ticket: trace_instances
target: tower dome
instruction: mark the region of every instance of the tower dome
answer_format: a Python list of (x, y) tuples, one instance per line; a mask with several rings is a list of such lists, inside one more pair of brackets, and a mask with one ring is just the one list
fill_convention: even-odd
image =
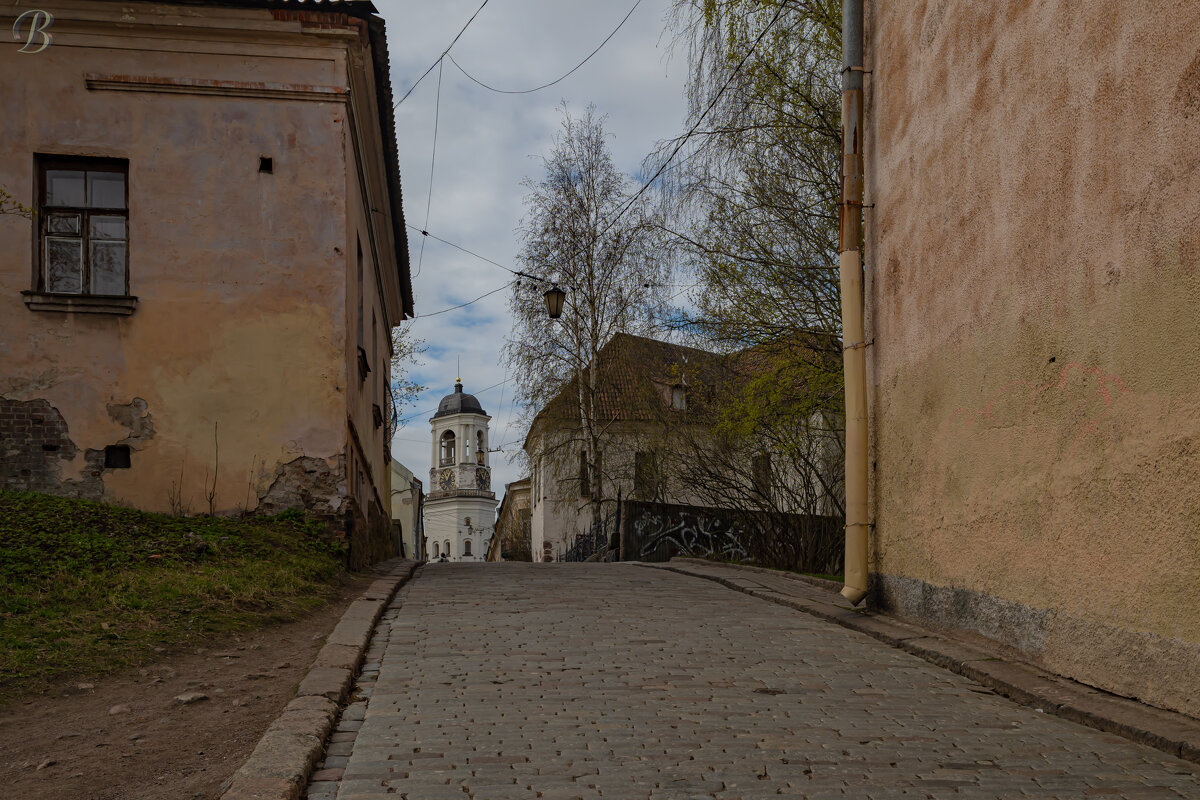
[(475, 396), (465, 393), (459, 377), (453, 392), (440, 401), (437, 411), (429, 421), (431, 426), (431, 449), (430, 490), (424, 502), (426, 544), (424, 556), (429, 560), (450, 561), (483, 561), (494, 529), (496, 500), (491, 488), (491, 470), (489, 462), (489, 417)]
[(485, 414), (478, 400), (472, 395), (463, 393), (463, 386), (461, 382), (455, 384), (455, 392), (446, 396), (440, 401), (435, 418), (461, 413), (470, 413)]

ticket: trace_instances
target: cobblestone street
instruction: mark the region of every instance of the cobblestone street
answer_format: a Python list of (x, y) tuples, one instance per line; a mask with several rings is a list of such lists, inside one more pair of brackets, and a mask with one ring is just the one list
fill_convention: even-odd
[(431, 564), (399, 593), (378, 627), (359, 686), (308, 792), (310, 800), (401, 797), (410, 800), (620, 798), (662, 800), (857, 797), (1086, 797), (1157, 798), (1200, 797), (1200, 767), (1146, 747), (1014, 704), (972, 682), (857, 633), (699, 579), (630, 564)]

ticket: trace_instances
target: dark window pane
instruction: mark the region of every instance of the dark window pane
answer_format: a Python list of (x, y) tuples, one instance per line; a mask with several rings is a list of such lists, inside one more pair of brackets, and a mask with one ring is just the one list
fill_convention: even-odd
[(79, 236), (81, 232), (81, 223), (79, 214), (50, 214), (47, 219), (48, 233), (65, 234)]
[(126, 246), (124, 242), (106, 241), (92, 241), (90, 245), (90, 258), (92, 277), (92, 293), (104, 295), (125, 295), (125, 270)]
[(125, 176), (119, 173), (105, 172), (87, 172), (87, 185), (88, 207), (93, 208), (106, 208), (125, 209)]
[(82, 244), (80, 239), (46, 237), (46, 260), (47, 264), (46, 287), (48, 292), (80, 293), (82, 289)]
[(46, 170), (46, 206), (63, 206), (82, 207), (86, 204), (85, 195), (85, 173), (81, 171), (55, 170)]
[(90, 238), (95, 239), (124, 240), (126, 236), (125, 229), (125, 218), (118, 216), (90, 216)]

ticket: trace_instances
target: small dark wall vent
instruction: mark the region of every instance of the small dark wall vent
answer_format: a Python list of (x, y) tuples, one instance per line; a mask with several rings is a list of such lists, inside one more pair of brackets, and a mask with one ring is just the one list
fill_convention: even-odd
[(105, 447), (105, 462), (104, 464), (106, 469), (127, 469), (131, 467), (131, 451), (129, 445), (110, 445)]
[(269, 157), (259, 157), (259, 171), (265, 173), (273, 173), (273, 158)]

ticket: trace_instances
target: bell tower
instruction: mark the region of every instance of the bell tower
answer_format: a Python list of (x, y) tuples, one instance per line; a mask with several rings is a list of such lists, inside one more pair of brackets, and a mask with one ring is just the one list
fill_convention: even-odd
[(473, 395), (465, 394), (459, 377), (454, 392), (441, 400), (437, 411), (431, 419), (431, 445), (430, 491), (424, 504), (427, 550), (424, 557), (430, 561), (485, 561), (487, 543), (494, 531), (496, 500), (492, 490), (488, 446), (488, 425), (490, 418)]

